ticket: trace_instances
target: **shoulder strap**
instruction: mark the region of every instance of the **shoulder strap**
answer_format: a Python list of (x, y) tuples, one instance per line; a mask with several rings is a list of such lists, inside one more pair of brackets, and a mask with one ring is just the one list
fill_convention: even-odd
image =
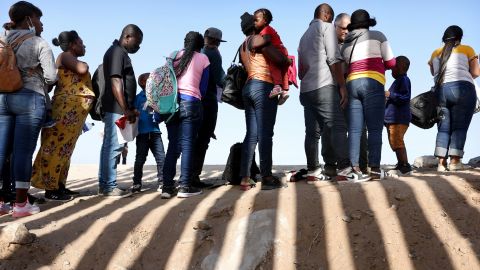
[(243, 42), (239, 47), (232, 62), (233, 63), (235, 63), (238, 55), (239, 55), (240, 50), (243, 44)]
[(24, 42), (26, 40), (35, 36), (34, 34), (27, 34), (29, 35), (25, 35), (19, 38), (18, 38), (12, 42), (10, 44), (11, 47), (14, 48), (17, 46), (18, 46)]
[(349, 66), (351, 64), (351, 60), (353, 55), (353, 52), (359, 37), (356, 37), (351, 51), (348, 63)]

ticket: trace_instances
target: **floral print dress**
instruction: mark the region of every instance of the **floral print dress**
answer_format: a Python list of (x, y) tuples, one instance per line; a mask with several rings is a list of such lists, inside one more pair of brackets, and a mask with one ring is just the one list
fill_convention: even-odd
[(60, 67), (58, 70), (59, 80), (52, 99), (52, 112), (53, 118), (56, 122), (55, 126), (51, 128), (43, 128), (41, 136), (41, 146), (37, 154), (33, 167), (33, 172), (31, 182), (33, 187), (49, 190), (55, 190), (59, 188), (59, 183), (65, 185), (70, 165), (70, 160), (78, 138), (81, 133), (83, 125), (90, 110), (95, 96), (92, 90), (92, 84), (90, 74), (88, 73), (81, 75)]

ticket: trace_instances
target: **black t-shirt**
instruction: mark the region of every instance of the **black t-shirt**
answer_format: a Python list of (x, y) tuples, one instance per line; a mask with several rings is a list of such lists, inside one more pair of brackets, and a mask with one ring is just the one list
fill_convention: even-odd
[(110, 48), (106, 52), (103, 59), (104, 74), (105, 80), (105, 92), (102, 101), (102, 107), (104, 112), (123, 114), (123, 111), (113, 94), (112, 90), (111, 79), (112, 76), (118, 76), (122, 77), (124, 85), (124, 94), (127, 106), (131, 109), (135, 109), (134, 103), (136, 92), (136, 88), (137, 86), (134, 71), (127, 51), (119, 44), (118, 40), (115, 40)]

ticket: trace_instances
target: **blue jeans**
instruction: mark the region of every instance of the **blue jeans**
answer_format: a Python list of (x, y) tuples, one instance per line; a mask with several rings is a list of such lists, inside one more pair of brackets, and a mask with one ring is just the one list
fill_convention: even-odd
[(163, 180), (163, 168), (165, 159), (165, 155), (163, 143), (160, 132), (151, 132), (137, 135), (136, 139), (136, 154), (134, 166), (133, 184), (141, 184), (143, 175), (143, 167), (146, 161), (148, 154), (149, 148), (152, 153), (155, 159), (157, 166), (157, 179), (160, 184)]
[(116, 121), (123, 116), (117, 113), (105, 112), (105, 115), (103, 119), (104, 125), (104, 133), (100, 156), (99, 176), (99, 188), (100, 192), (108, 192), (112, 190), (117, 187), (116, 179), (117, 175), (116, 168), (117, 170), (117, 158), (121, 153), (123, 149), (124, 144), (119, 144), (117, 136), (116, 126), (115, 121)]
[(366, 124), (368, 133), (368, 161), (370, 167), (379, 167), (381, 159), (382, 136), (385, 108), (385, 102), (384, 85), (374, 79), (366, 78), (358, 78), (347, 83), (347, 88), (349, 92), (349, 135), (350, 159), (353, 166), (359, 166), (360, 144), (364, 124)]
[(456, 81), (443, 84), (438, 90), (438, 97), (443, 116), (442, 120), (438, 124), (438, 131), (436, 141), (435, 156), (439, 157), (456, 156), (463, 157), (464, 153), (464, 147), (469, 126), (472, 118), (476, 103), (476, 93), (474, 85), (472, 83), (465, 81)]
[(206, 154), (209, 144), (210, 140), (214, 134), (215, 129), (217, 120), (218, 110), (218, 105), (216, 97), (212, 98), (207, 96), (202, 100), (203, 110), (203, 118), (198, 132), (198, 136), (195, 145), (195, 152), (193, 166), (193, 177), (197, 177), (201, 174)]
[(329, 85), (322, 88), (300, 94), (300, 103), (304, 106), (305, 130), (305, 140), (304, 144), (307, 161), (308, 170), (314, 170), (320, 166), (318, 153), (319, 147), (318, 143), (323, 131), (328, 139), (327, 144), (332, 146), (333, 161), (328, 160), (334, 164), (337, 163), (339, 169), (343, 169), (350, 166), (350, 161), (348, 156), (347, 133), (345, 120), (340, 107), (340, 96), (337, 87), (333, 85)]
[(250, 177), (250, 170), (253, 159), (256, 146), (258, 141), (259, 146), (260, 164), (260, 172), (262, 177), (268, 176), (272, 175), (272, 152), (274, 129), (276, 118), (278, 103), (278, 99), (270, 99), (268, 96), (274, 85), (260, 80), (249, 80), (243, 89), (243, 99), (245, 106), (246, 130), (246, 134), (243, 142), (240, 173), (241, 177)]
[[(45, 97), (37, 92), (25, 88), (16, 92), (7, 94), (0, 92), (0, 167), (4, 165), (6, 159), (11, 155), (11, 166), (12, 170), (11, 175), (17, 189), (30, 189), (30, 181), (32, 174), (32, 156), (35, 150), (37, 141), (45, 116)], [(2, 168), (2, 174), (4, 169), (10, 168)]]
[(193, 162), (194, 146), (203, 114), (201, 101), (191, 101), (181, 100), (178, 113), (166, 124), (168, 133), (169, 142), (163, 170), (163, 185), (166, 187), (171, 187), (175, 184), (173, 180), (176, 173), (176, 163), (181, 153), (181, 173), (178, 186), (183, 187), (189, 186), (193, 171)]

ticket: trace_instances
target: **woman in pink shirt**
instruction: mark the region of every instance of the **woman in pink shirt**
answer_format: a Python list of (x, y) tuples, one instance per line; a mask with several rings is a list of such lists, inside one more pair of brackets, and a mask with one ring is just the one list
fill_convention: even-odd
[(169, 143), (163, 170), (164, 178), (161, 197), (165, 199), (171, 198), (175, 193), (174, 183), (173, 179), (176, 173), (176, 162), (181, 153), (181, 172), (177, 197), (185, 198), (201, 194), (201, 189), (192, 186), (190, 181), (193, 170), (193, 158), (194, 142), (197, 135), (203, 114), (201, 100), (207, 90), (209, 74), (209, 62), (208, 57), (200, 52), (204, 45), (204, 40), (202, 35), (197, 32), (190, 31), (186, 36), (184, 42), (184, 48), (177, 53), (174, 62), (174, 66), (177, 79), (179, 98), (179, 110), (173, 118), (167, 123), (168, 137)]

